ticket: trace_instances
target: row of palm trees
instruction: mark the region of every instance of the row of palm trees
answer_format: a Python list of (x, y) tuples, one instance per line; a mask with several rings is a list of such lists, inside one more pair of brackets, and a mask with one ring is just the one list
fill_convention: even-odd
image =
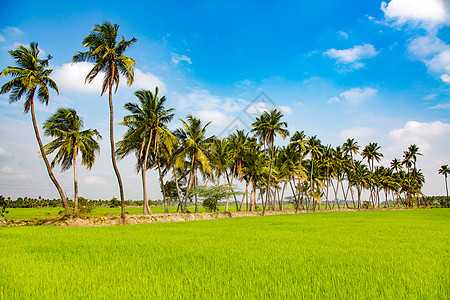
[[(144, 204), (144, 213), (149, 213), (145, 174), (148, 169), (157, 168), (158, 170), (165, 208), (167, 213), (167, 203), (164, 188), (164, 177), (169, 174), (176, 184), (179, 201), (184, 213), (187, 209), (187, 203), (192, 189), (197, 189), (200, 185), (199, 174), (205, 187), (210, 181), (220, 187), (222, 177), (230, 185), (236, 180), (245, 184), (245, 191), (240, 202), (233, 193), (236, 210), (242, 210), (245, 201), (247, 210), (255, 211), (257, 202), (262, 204), (264, 214), (266, 210), (283, 209), (283, 201), (286, 190), (289, 189), (298, 211), (303, 209), (310, 210), (320, 209), (321, 202), (325, 200), (325, 208), (341, 208), (337, 195), (342, 195), (345, 209), (351, 207), (359, 208), (363, 207), (363, 195), (368, 194), (366, 206), (379, 207), (383, 201), (385, 206), (396, 205), (401, 198), (408, 200), (404, 204), (410, 206), (419, 198), (425, 180), (423, 174), (416, 167), (417, 157), (421, 155), (417, 146), (412, 144), (404, 154), (402, 159), (394, 159), (389, 167), (375, 166), (375, 161), (379, 163), (383, 156), (377, 143), (370, 143), (360, 151), (360, 147), (354, 139), (349, 139), (342, 145), (334, 148), (329, 145), (324, 146), (316, 136), (307, 137), (304, 132), (295, 132), (287, 146), (279, 147), (275, 146), (275, 137), (279, 136), (284, 139), (288, 136), (287, 123), (282, 121), (283, 114), (277, 110), (267, 111), (257, 117), (250, 133), (238, 130), (222, 140), (206, 134), (206, 130), (210, 123), (203, 124), (201, 120), (191, 115), (181, 122), (183, 126), (170, 133), (167, 126), (174, 116), (174, 108), (165, 109), (165, 97), (158, 98), (158, 87), (153, 94), (150, 90), (139, 90), (135, 94), (140, 103), (126, 103), (125, 107), (131, 114), (124, 117), (122, 124), (128, 128), (123, 140), (117, 144), (117, 155), (122, 158), (133, 152), (137, 159), (137, 170), (141, 172)], [(181, 182), (186, 182), (185, 192), (180, 188)], [(195, 194), (195, 212), (199, 211)], [(228, 211), (229, 197), (224, 210)], [(362, 160), (354, 159), (360, 154)], [(328, 196), (334, 194), (333, 200)], [(381, 201), (382, 193), (385, 198)]]
[[(166, 213), (168, 209), (164, 187), (164, 178), (169, 175), (176, 184), (181, 209), (186, 213), (188, 199), (194, 196), (196, 213), (198, 209), (197, 194), (191, 191), (212, 181), (219, 186), (222, 180), (230, 185), (238, 181), (245, 184), (245, 192), (240, 200), (232, 193), (237, 210), (243, 210), (244, 201), (248, 210), (255, 210), (258, 202), (263, 205), (263, 215), (266, 210), (274, 210), (277, 205), (282, 210), (285, 191), (290, 190), (298, 211), (320, 209), (321, 202), (325, 200), (325, 208), (341, 208), (337, 195), (342, 194), (345, 208), (349, 207), (350, 197), (354, 207), (362, 208), (364, 195), (369, 194), (365, 205), (380, 206), (380, 194), (385, 193), (385, 205), (390, 205), (389, 196), (394, 204), (402, 197), (408, 200), (406, 204), (411, 206), (418, 197), (424, 182), (423, 174), (416, 167), (416, 159), (420, 154), (416, 145), (411, 145), (405, 153), (402, 160), (394, 158), (390, 167), (374, 166), (383, 156), (377, 143), (370, 143), (359, 152), (360, 148), (354, 139), (349, 139), (341, 146), (334, 148), (328, 145), (324, 146), (316, 136), (307, 137), (304, 132), (294, 132), (287, 146), (279, 147), (275, 146), (275, 138), (279, 136), (284, 139), (289, 136), (286, 122), (282, 121), (283, 114), (277, 110), (264, 112), (252, 125), (252, 132), (237, 131), (224, 139), (208, 136), (205, 129), (210, 125), (189, 114), (182, 122), (182, 126), (171, 133), (167, 126), (174, 116), (174, 109), (165, 107), (166, 97), (158, 97), (158, 91), (141, 90), (134, 93), (140, 103), (126, 103), (125, 108), (130, 114), (120, 123), (128, 128), (123, 139), (116, 144), (113, 135), (114, 114), (112, 96), (118, 90), (120, 74), (125, 77), (129, 86), (133, 83), (135, 61), (123, 54), (137, 39), (117, 41), (119, 25), (106, 22), (100, 25), (95, 25), (91, 33), (82, 42), (88, 51), (75, 53), (73, 63), (85, 61), (94, 63), (94, 68), (86, 75), (86, 83), (90, 83), (98, 74), (105, 73), (101, 93), (108, 93), (110, 120), (110, 145), (112, 165), (118, 182), (122, 206), (121, 217), (125, 217), (123, 185), (116, 161), (132, 153), (136, 156), (136, 170), (141, 173), (144, 200), (143, 213), (151, 213), (146, 188), (146, 171), (154, 168), (158, 170)], [(58, 162), (64, 170), (74, 166), (74, 189), (77, 196), (76, 159), (78, 152), (82, 152), (82, 164), (91, 168), (99, 149), (96, 139), (102, 138), (96, 130), (82, 130), (82, 122), (73, 109), (59, 109), (44, 125), (45, 134), (56, 139), (44, 147), (40, 138), (34, 111), (34, 97), (36, 93), (40, 103), (49, 104), (49, 87), (59, 93), (56, 83), (48, 77), (53, 70), (47, 68), (51, 55), (44, 59), (38, 59), (39, 50), (37, 43), (31, 43), (29, 48), (22, 46), (9, 52), (18, 65), (1, 71), (3, 76), (11, 75), (13, 79), (2, 86), (0, 93), (9, 93), (10, 101), (14, 102), (25, 96), (25, 113), (31, 111), (34, 130), (49, 175), (60, 195), (67, 213), (69, 209), (68, 202), (51, 169)], [(56, 156), (50, 165), (46, 155), (56, 151)], [(355, 159), (361, 153), (362, 160)], [(226, 211), (230, 202), (227, 198)], [(334, 192), (334, 199), (329, 197)]]

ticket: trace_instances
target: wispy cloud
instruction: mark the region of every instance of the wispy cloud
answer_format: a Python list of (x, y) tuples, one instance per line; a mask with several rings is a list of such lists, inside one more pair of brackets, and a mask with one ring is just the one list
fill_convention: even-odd
[(24, 34), (24, 32), (18, 28), (17, 27), (9, 26), (4, 28), (3, 27), (2, 31), (5, 35), (14, 36), (19, 36)]
[(363, 88), (356, 87), (345, 91), (340, 94), (339, 97), (333, 97), (328, 100), (327, 103), (335, 103), (344, 101), (345, 102), (355, 105), (357, 105), (372, 97), (376, 95), (378, 91), (379, 90), (367, 87)]
[(177, 54), (172, 52), (171, 55), (171, 60), (173, 64), (178, 65), (179, 63), (184, 61), (188, 63), (188, 64), (192, 64), (191, 58), (187, 57), (189, 56)]
[(421, 36), (414, 39), (408, 44), (408, 49), (414, 59), (417, 59), (423, 62), (428, 68), (431, 72), (437, 74), (443, 82), (450, 83), (450, 45), (445, 43), (440, 39), (433, 35), (428, 35), (426, 36)]
[(341, 64), (352, 65), (353, 69), (358, 69), (364, 67), (364, 64), (359, 61), (373, 57), (380, 53), (374, 47), (373, 45), (369, 44), (363, 44), (361, 45), (356, 45), (352, 48), (339, 50), (333, 48), (324, 52), (324, 54), (336, 60), (337, 63)]

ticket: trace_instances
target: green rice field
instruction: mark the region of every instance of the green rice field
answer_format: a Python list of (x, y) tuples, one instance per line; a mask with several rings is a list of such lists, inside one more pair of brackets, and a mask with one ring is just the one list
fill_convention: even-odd
[(61, 228), (50, 226), (0, 227), (0, 299), (242, 299), (448, 299), (450, 286), (450, 209), (427, 209), (427, 210), (338, 212), (252, 217), (173, 223), (161, 223), (127, 226)]

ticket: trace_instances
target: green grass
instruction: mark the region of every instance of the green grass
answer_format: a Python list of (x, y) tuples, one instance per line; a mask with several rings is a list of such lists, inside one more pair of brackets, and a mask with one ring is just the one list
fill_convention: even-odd
[(0, 299), (239, 299), (449, 299), (449, 263), (450, 209), (429, 209), (428, 210), (341, 212), (241, 218), (179, 223), (163, 223), (129, 226), (62, 228), (47, 226), (0, 228)]

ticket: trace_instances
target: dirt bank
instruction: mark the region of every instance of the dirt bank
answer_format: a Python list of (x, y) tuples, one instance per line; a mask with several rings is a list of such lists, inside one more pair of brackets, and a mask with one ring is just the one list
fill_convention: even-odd
[[(261, 212), (232, 212), (228, 213), (220, 212), (204, 212), (200, 213), (180, 213), (158, 214), (145, 215), (141, 214), (127, 215), (124, 222), (119, 216), (109, 214), (104, 216), (75, 217), (61, 216), (47, 218), (43, 218), (27, 220), (8, 220), (6, 223), (0, 222), (0, 227), (5, 226), (25, 226), (48, 225), (62, 227), (100, 226), (129, 225), (156, 223), (175, 222), (194, 221), (243, 217), (250, 217), (261, 216)], [(295, 214), (295, 211), (266, 211), (265, 215)], [(356, 212), (359, 210), (351, 209), (343, 209), (339, 210), (316, 210), (315, 213), (322, 212), (351, 211)], [(403, 208), (384, 208), (375, 210), (398, 209), (405, 209)], [(302, 211), (301, 213), (306, 213), (306, 211)]]

